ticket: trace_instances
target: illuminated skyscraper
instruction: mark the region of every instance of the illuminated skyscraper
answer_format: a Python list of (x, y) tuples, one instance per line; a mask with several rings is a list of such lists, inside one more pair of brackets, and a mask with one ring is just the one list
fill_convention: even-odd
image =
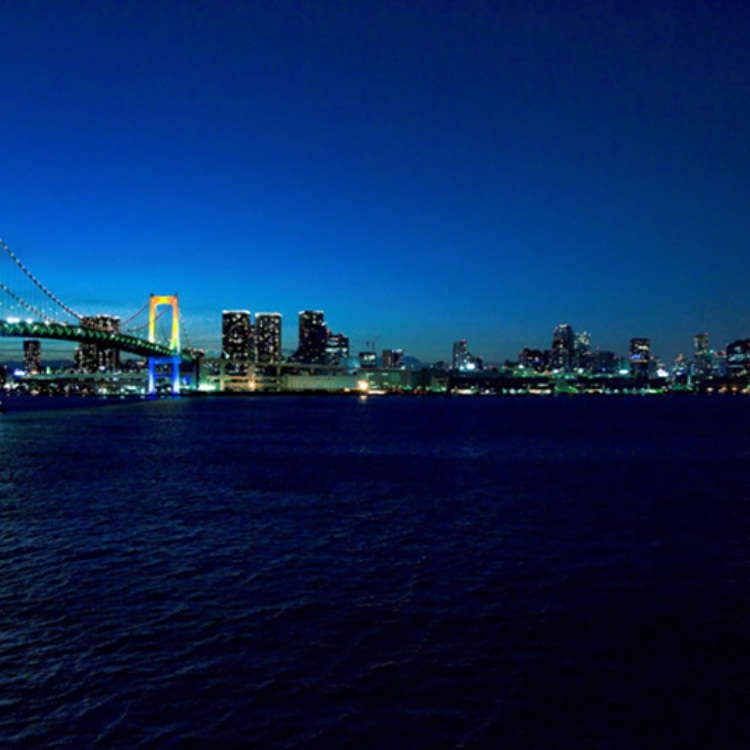
[(327, 363), (338, 365), (349, 360), (349, 338), (340, 333), (336, 334), (327, 331), (326, 347), (325, 358)]
[(325, 324), (323, 311), (304, 310), (299, 312), (299, 339), (298, 348), (293, 357), (296, 361), (310, 363), (324, 363), (326, 358), (327, 329)]
[(360, 351), (359, 354), (359, 364), (360, 368), (365, 369), (377, 369), (377, 356), (375, 352), (371, 351)]
[(28, 374), (38, 374), (41, 370), (41, 344), (39, 340), (23, 340), (23, 346), (25, 369)]
[(385, 369), (396, 369), (401, 367), (403, 359), (404, 353), (402, 349), (384, 349), (382, 352), (382, 367)]
[(711, 355), (708, 346), (708, 333), (699, 333), (694, 336), (694, 372), (697, 377), (702, 378), (709, 376), (711, 373)]
[(591, 343), (590, 334), (584, 331), (575, 335), (572, 367), (577, 370), (582, 370), (586, 372), (590, 371), (592, 362), (591, 353)]
[(531, 349), (525, 346), (519, 356), (519, 364), (522, 368), (538, 372), (542, 372), (546, 370), (548, 366), (548, 352), (537, 349)]
[(646, 338), (632, 338), (630, 342), (629, 358), (630, 362), (630, 370), (631, 376), (641, 379), (648, 377), (649, 366), (651, 358), (650, 340)]
[(282, 316), (278, 313), (257, 313), (255, 317), (255, 331), (256, 359), (259, 364), (275, 363), (281, 361), (282, 341)]
[(482, 357), (476, 356), (469, 352), (466, 340), (460, 340), (453, 343), (452, 360), (452, 368), (464, 372), (469, 372), (482, 369), (483, 365)]
[(591, 373), (596, 374), (608, 374), (613, 375), (617, 373), (618, 365), (618, 358), (613, 352), (607, 351), (601, 351), (597, 349), (592, 355)]
[(467, 341), (464, 338), (463, 340), (455, 341), (452, 348), (452, 368), (455, 370), (465, 370), (470, 358)]
[(738, 340), (727, 345), (726, 350), (726, 362), (727, 374), (731, 377), (741, 377), (750, 374), (750, 339)]
[(554, 330), (551, 352), (551, 367), (556, 370), (569, 371), (573, 365), (574, 341), (574, 335), (572, 327), (568, 324), (560, 324)]
[[(86, 344), (78, 345), (74, 356), (77, 369), (89, 372), (94, 372), (102, 370), (113, 371), (120, 368), (119, 349), (103, 346), (99, 344)], [(118, 333), (120, 326), (120, 318), (112, 315), (100, 314), (93, 317), (83, 317), (80, 322), (82, 327), (87, 327), (110, 333)]]
[(245, 363), (252, 359), (253, 354), (251, 313), (247, 310), (224, 310), (222, 314), (222, 358), (229, 360), (235, 364)]

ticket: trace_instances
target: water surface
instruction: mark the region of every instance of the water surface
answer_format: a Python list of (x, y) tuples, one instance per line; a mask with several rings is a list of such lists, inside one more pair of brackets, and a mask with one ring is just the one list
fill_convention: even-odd
[(176, 747), (213, 745), (275, 747), (523, 747), (748, 746), (750, 667), (747, 632), (750, 612), (750, 398), (647, 397), (643, 398), (216, 398), (155, 401), (100, 408), (6, 414), (0, 420), (0, 742), (15, 747)]

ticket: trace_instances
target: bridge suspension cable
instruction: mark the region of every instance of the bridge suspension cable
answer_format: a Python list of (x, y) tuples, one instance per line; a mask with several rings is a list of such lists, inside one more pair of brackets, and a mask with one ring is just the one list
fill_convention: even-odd
[[(123, 327), (132, 321), (145, 310), (149, 307), (149, 301), (147, 301), (133, 314), (126, 319), (122, 321), (120, 325)], [(130, 330), (136, 330), (143, 327), (148, 324), (147, 323), (143, 326), (140, 326), (135, 329)]]
[(186, 325), (181, 311), (180, 310), (179, 317), (181, 330), (181, 334), (188, 349), (192, 349), (192, 346)]
[(0, 282), (0, 288), (4, 291), (17, 302), (29, 311), (37, 315), (42, 319), (48, 322), (56, 322), (55, 320), (47, 315), (42, 311), (26, 302), (7, 287), (4, 283)]
[[(149, 326), (149, 322), (147, 320), (144, 324), (126, 329), (122, 328), (120, 329), (124, 332), (130, 333), (144, 329)], [(156, 322), (170, 310), (168, 308), (164, 308), (158, 312), (153, 321)], [(131, 321), (147, 307), (150, 305), (148, 301), (136, 314), (127, 319), (124, 323)]]
[(60, 300), (48, 289), (39, 281), (34, 276), (25, 266), (20, 260), (8, 247), (4, 241), (0, 237), (0, 245), (6, 252), (13, 261), (34, 284), (50, 299), (68, 313), (80, 321), (84, 317), (73, 310)]

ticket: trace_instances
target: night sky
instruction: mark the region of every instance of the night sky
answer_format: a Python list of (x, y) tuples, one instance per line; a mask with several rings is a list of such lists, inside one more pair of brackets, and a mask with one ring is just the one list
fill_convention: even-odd
[(353, 352), (377, 336), (377, 348), (397, 347), (426, 360), (449, 358), (452, 340), (467, 337), (471, 350), (489, 360), (515, 359), (522, 346), (549, 347), (556, 323), (591, 332), (593, 346), (624, 353), (631, 336), (650, 336), (655, 353), (665, 358), (690, 350), (693, 333), (708, 330), (712, 348), (750, 334), (747, 261), (750, 232), (750, 4), (743, 2), (436, 2), (59, 2), (0, 3), (0, 147), (0, 236), (64, 301), (85, 312), (133, 313), (151, 293), (179, 293), (191, 341), (217, 351), (222, 308), (282, 312), (285, 348), (295, 347), (298, 309), (324, 309), (330, 327), (351, 336)]

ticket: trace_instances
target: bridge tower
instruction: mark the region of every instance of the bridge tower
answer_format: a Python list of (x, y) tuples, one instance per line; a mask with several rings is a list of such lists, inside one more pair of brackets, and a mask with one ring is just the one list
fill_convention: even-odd
[(180, 354), (179, 315), (178, 295), (157, 295), (151, 294), (149, 302), (149, 342), (155, 343), (155, 325), (157, 308), (163, 305), (169, 305), (172, 309), (172, 327), (170, 341), (170, 348), (174, 355), (170, 357), (149, 357), (149, 371), (148, 394), (155, 394), (156, 365), (163, 364), (172, 364), (172, 394), (179, 394), (180, 389), (179, 378), (179, 367), (181, 360)]

